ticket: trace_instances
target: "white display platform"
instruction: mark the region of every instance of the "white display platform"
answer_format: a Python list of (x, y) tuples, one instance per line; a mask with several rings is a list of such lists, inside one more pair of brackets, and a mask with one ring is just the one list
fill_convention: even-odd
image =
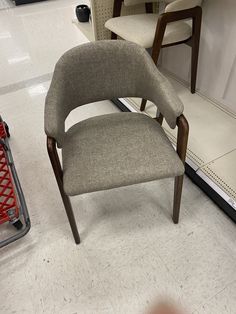
[[(218, 104), (213, 102), (198, 94), (192, 95), (187, 87), (172, 78), (168, 77), (177, 92), (184, 105), (185, 109), (184, 113), (189, 122), (190, 128), (189, 140), (187, 157), (190, 165), (203, 180), (214, 188), (217, 188), (218, 193), (236, 210), (236, 121), (236, 115), (227, 111)], [(171, 130), (164, 122), (164, 127), (171, 141), (175, 144), (176, 140), (176, 130)], [(148, 102), (145, 113), (155, 118), (156, 114), (156, 106)], [(139, 111), (140, 99), (125, 99), (135, 111)]]

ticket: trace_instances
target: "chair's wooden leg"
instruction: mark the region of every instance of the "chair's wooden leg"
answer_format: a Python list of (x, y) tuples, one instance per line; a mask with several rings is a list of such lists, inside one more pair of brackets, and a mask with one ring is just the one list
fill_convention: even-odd
[[(121, 12), (123, 0), (114, 0), (113, 13), (113, 18), (121, 16)], [(113, 40), (117, 40), (118, 37), (117, 34), (116, 34), (112, 32), (111, 33), (111, 39)]]
[(116, 34), (112, 32), (111, 35), (111, 39), (113, 40), (117, 40), (118, 37), (117, 34)]
[[(162, 18), (159, 18), (158, 20), (156, 32), (152, 49), (152, 58), (155, 64), (157, 65), (158, 60), (162, 46), (163, 39), (166, 27), (166, 23), (162, 23)], [(146, 107), (147, 100), (143, 99), (140, 107), (140, 111), (144, 111)]]
[[(181, 116), (177, 118), (178, 133), (177, 136), (177, 152), (184, 165), (185, 163), (186, 155), (187, 151), (187, 147), (189, 131), (189, 127), (188, 122), (184, 116), (185, 115), (181, 115)], [(183, 183), (184, 175), (180, 175), (182, 176), (175, 177), (174, 197), (173, 212), (173, 221), (176, 225), (179, 221), (179, 217), (181, 200)]]
[(141, 106), (140, 107), (140, 111), (144, 111), (146, 107), (147, 100), (146, 99), (142, 99)]
[(197, 71), (198, 66), (199, 48), (200, 41), (201, 27), (201, 23), (202, 15), (201, 8), (199, 8), (196, 15), (193, 19), (193, 29), (192, 44), (192, 48), (191, 67), (191, 93), (195, 93), (196, 89)]
[(193, 44), (192, 49), (191, 66), (191, 92), (193, 95), (196, 91), (196, 82), (197, 76), (198, 58), (198, 51), (199, 47), (198, 47)]
[(69, 222), (74, 238), (76, 244), (80, 244), (80, 238), (76, 223), (73, 211), (69, 197), (64, 193), (64, 188), (62, 192), (60, 188), (61, 195), (64, 205)]
[(47, 147), (49, 156), (54, 172), (60, 192), (64, 205), (70, 225), (74, 238), (76, 244), (80, 244), (80, 239), (75, 219), (73, 211), (69, 197), (65, 194), (63, 186), (63, 174), (60, 163), (56, 148), (56, 143), (55, 139), (48, 137), (47, 138)]
[(182, 192), (183, 182), (184, 177), (183, 175), (175, 178), (174, 192), (174, 196), (173, 213), (173, 222), (176, 224), (178, 224), (179, 220), (180, 208)]
[(153, 3), (151, 2), (147, 3), (145, 3), (145, 5), (146, 13), (151, 14), (149, 13), (153, 13)]
[[(152, 58), (155, 64), (157, 65), (158, 59), (160, 54), (161, 48), (161, 44), (159, 45), (154, 45), (152, 51)], [(144, 111), (146, 107), (147, 101), (146, 99), (142, 99), (141, 105), (140, 107), (140, 111)]]
[(162, 114), (160, 113), (158, 117), (156, 117), (156, 120), (161, 126), (163, 123), (164, 118)]

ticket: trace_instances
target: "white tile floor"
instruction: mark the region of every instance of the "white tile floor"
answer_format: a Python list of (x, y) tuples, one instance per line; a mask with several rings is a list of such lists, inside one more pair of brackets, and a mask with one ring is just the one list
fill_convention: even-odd
[[(27, 313), (100, 314), (98, 313), (123, 314), (144, 313), (145, 308), (157, 298), (170, 297), (182, 304), (188, 309), (188, 313), (203, 314), (236, 314), (236, 229), (234, 224), (195, 186), (186, 177), (183, 195), (181, 223), (176, 226), (171, 222), (172, 182), (168, 180), (82, 196), (72, 200), (82, 239), (81, 246), (75, 246), (66, 217), (46, 151), (43, 127), (43, 113), (44, 101), (49, 81), (39, 82), (38, 77), (52, 72), (56, 60), (66, 50), (73, 46), (87, 41), (71, 22), (74, 15), (73, 8), (80, 1), (64, 0), (44, 2), (0, 11), (0, 70), (5, 74), (0, 76), (0, 112), (11, 127), (11, 146), (18, 172), (24, 191), (32, 222), (32, 229), (26, 237), (14, 244), (0, 251), (0, 313)], [(69, 119), (69, 124), (92, 115), (117, 111), (109, 101), (98, 104), (79, 109)], [(10, 93), (5, 93), (11, 83)]]

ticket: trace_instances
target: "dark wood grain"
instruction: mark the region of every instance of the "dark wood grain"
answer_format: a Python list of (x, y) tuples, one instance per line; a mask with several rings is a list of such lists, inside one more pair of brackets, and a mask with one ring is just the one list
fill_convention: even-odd
[[(185, 115), (181, 115), (177, 120), (178, 131), (177, 140), (177, 144), (176, 151), (184, 165), (185, 164), (187, 149), (188, 140), (189, 132), (189, 126), (188, 122), (184, 116)], [(173, 221), (176, 225), (179, 221), (180, 207), (181, 201), (183, 182), (184, 177), (183, 175), (175, 178), (174, 191), (173, 213)]]
[(47, 137), (47, 148), (52, 167), (54, 172), (55, 176), (59, 189), (64, 205), (67, 215), (71, 228), (74, 238), (76, 244), (80, 244), (80, 239), (75, 219), (73, 211), (69, 197), (65, 194), (63, 186), (63, 173), (60, 162), (57, 152), (55, 139), (51, 138), (52, 137)]

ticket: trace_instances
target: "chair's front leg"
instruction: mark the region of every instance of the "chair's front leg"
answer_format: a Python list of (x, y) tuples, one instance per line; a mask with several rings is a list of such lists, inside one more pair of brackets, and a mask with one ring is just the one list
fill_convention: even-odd
[(50, 137), (47, 137), (47, 148), (49, 156), (52, 166), (57, 182), (63, 202), (71, 228), (74, 238), (76, 244), (80, 244), (80, 239), (75, 219), (73, 211), (69, 197), (65, 194), (63, 186), (63, 173), (61, 167), (61, 166), (57, 152), (55, 139)]
[(174, 189), (174, 195), (173, 212), (173, 222), (176, 224), (178, 224), (179, 220), (180, 209), (182, 193), (183, 181), (184, 177), (183, 175), (175, 178)]
[(176, 149), (179, 156), (183, 163), (185, 164), (186, 155), (187, 151), (188, 138), (189, 134), (189, 125), (187, 120), (183, 114), (181, 116), (177, 118), (178, 135), (177, 136), (177, 149)]
[[(181, 115), (177, 120), (178, 131), (177, 142), (177, 152), (184, 165), (185, 163), (186, 156), (187, 150), (188, 139), (189, 131), (189, 127), (188, 122), (184, 116), (185, 115)], [(173, 215), (173, 221), (176, 225), (179, 221), (179, 217), (181, 200), (183, 183), (184, 175), (175, 178), (174, 194)]]

